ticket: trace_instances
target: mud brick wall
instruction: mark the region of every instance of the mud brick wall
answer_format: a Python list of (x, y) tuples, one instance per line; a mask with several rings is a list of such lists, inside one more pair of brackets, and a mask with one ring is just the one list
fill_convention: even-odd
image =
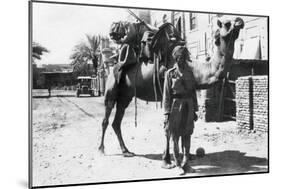
[(268, 131), (268, 76), (245, 76), (243, 77), (239, 77), (236, 81), (236, 118), (238, 125), (241, 129), (245, 129), (261, 131), (266, 132)]

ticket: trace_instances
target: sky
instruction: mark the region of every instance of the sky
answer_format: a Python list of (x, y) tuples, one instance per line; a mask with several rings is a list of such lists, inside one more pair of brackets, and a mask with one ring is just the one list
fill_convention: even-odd
[(66, 64), (70, 63), (69, 57), (75, 45), (83, 40), (87, 40), (85, 34), (108, 36), (110, 25), (115, 21), (125, 20), (127, 18), (128, 14), (127, 10), (122, 8), (99, 7), (89, 6), (68, 5), (39, 3), (33, 3), (33, 41), (39, 43), (48, 49), (50, 52), (43, 55), (41, 60), (37, 60), (37, 65), (48, 64)]

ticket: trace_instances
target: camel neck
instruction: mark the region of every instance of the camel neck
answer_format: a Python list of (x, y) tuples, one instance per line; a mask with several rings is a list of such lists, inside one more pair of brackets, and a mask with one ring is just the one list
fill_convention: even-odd
[(205, 62), (195, 61), (188, 64), (192, 67), (192, 68), (194, 76), (199, 88), (204, 85), (209, 86), (219, 80), (219, 76), (223, 73), (226, 67), (228, 67), (226, 64), (230, 63), (230, 61), (232, 58), (233, 53), (231, 53), (223, 54), (220, 48), (216, 46), (216, 48), (212, 57), (209, 61)]
[(192, 69), (187, 62), (187, 64), (185, 64), (181, 65), (183, 66), (179, 66), (178, 63), (175, 63), (174, 67), (180, 72), (183, 72), (188, 70), (192, 70)]

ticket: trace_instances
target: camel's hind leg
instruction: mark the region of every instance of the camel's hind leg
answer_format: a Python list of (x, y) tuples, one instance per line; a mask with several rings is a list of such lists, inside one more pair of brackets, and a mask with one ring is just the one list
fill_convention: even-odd
[(129, 157), (134, 156), (134, 153), (130, 152), (125, 145), (122, 135), (121, 130), (121, 124), (125, 111), (125, 110), (131, 101), (132, 98), (125, 98), (123, 99), (118, 99), (117, 104), (116, 113), (113, 121), (112, 126), (117, 136), (122, 152), (125, 157)]

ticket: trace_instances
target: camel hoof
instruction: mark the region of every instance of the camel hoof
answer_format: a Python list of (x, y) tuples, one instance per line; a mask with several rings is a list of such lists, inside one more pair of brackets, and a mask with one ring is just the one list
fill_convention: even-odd
[(123, 156), (126, 157), (131, 157), (135, 156), (135, 154), (131, 152), (127, 151), (125, 152), (123, 152)]
[(189, 160), (191, 161), (196, 159), (196, 155), (193, 154), (189, 154)]
[(98, 150), (100, 154), (101, 155), (105, 155), (104, 148), (103, 147), (99, 147)]
[(165, 169), (171, 169), (177, 167), (175, 165), (170, 162), (163, 161), (161, 167)]
[(189, 173), (196, 173), (196, 170), (191, 167), (192, 166), (187, 165), (185, 166), (182, 167), (182, 168), (184, 172), (184, 174)]

